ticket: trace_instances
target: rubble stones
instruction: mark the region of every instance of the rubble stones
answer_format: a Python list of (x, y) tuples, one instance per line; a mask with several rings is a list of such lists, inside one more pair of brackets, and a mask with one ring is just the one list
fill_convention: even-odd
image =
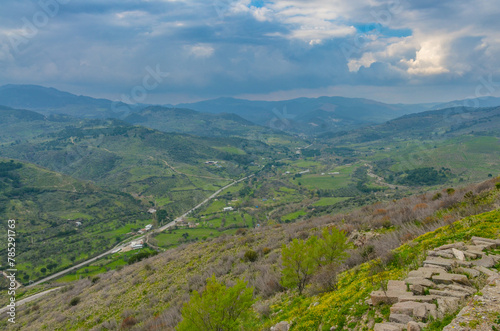
[[(461, 303), (477, 291), (472, 287), (468, 277), (475, 278), (484, 273), (491, 280), (499, 280), (498, 284), (500, 287), (500, 277), (497, 272), (489, 269), (500, 262), (500, 255), (488, 255), (482, 250), (500, 247), (500, 239), (496, 240), (477, 237), (473, 237), (470, 245), (460, 242), (444, 245), (428, 252), (428, 257), (423, 263), (423, 267), (409, 272), (407, 278), (403, 281), (389, 281), (386, 291), (374, 291), (371, 295), (371, 303), (375, 305), (381, 303), (391, 304), (389, 322), (377, 323), (374, 327), (374, 331), (399, 331), (405, 329), (409, 331), (418, 331), (425, 327), (425, 323), (431, 318), (441, 318), (458, 310)], [(500, 306), (500, 291), (499, 298), (494, 300)]]

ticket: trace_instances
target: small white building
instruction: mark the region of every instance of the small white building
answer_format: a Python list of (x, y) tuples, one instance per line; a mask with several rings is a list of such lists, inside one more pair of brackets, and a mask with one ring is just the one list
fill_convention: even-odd
[(228, 211), (232, 211), (235, 209), (232, 207), (227, 207), (223, 208), (224, 213), (225, 212)]
[(148, 231), (152, 229), (153, 225), (151, 224), (149, 224), (145, 226), (145, 230)]
[(132, 241), (130, 245), (132, 249), (139, 249), (143, 248), (143, 241), (141, 240), (139, 241)]
[(148, 211), (148, 213), (153, 214), (157, 212), (157, 210), (153, 208), (150, 208)]

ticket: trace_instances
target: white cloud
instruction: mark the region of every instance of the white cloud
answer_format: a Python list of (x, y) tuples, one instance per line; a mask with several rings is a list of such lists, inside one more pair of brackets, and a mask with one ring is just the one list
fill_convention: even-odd
[(211, 46), (206, 44), (196, 44), (198, 45), (187, 46), (188, 52), (192, 55), (196, 57), (202, 58), (206, 58), (211, 57), (214, 53), (215, 49)]
[(432, 39), (421, 43), (421, 48), (416, 53), (416, 58), (407, 60), (403, 59), (401, 61), (408, 65), (408, 73), (415, 75), (433, 75), (447, 73), (450, 71), (446, 66), (445, 61), (447, 52), (444, 48), (444, 46), (439, 39), (432, 40)]

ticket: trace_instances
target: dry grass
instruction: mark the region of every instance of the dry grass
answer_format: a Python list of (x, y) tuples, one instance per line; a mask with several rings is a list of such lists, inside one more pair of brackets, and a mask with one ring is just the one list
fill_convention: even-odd
[[(435, 229), (456, 219), (489, 210), (498, 206), (498, 198), (485, 202), (481, 200), (481, 194), (495, 187), (495, 180), (457, 190), (452, 194), (443, 191), (439, 199), (433, 199), (435, 192), (365, 207), (347, 214), (323, 216), (295, 223), (264, 227), (233, 236), (223, 236), (210, 241), (181, 246), (127, 267), (100, 275), (100, 280), (95, 284), (87, 278), (73, 283), (63, 291), (49, 294), (43, 300), (18, 308), (17, 326), (8, 326), (14, 330), (20, 325), (29, 330), (55, 329), (106, 330), (172, 330), (180, 320), (180, 308), (189, 298), (190, 292), (202, 289), (207, 278), (213, 274), (230, 285), (236, 278), (245, 278), (262, 300), (254, 307), (260, 316), (267, 317), (270, 308), (265, 299), (270, 300), (283, 290), (280, 284), (281, 246), (296, 238), (304, 238), (316, 233), (323, 227), (334, 225), (348, 232), (374, 230), (378, 234), (362, 246), (350, 252), (351, 256), (339, 269), (323, 271), (316, 276), (311, 291), (317, 293), (326, 289), (331, 290), (335, 285), (335, 276), (338, 271), (354, 266), (374, 257), (381, 257), (387, 261), (391, 259), (391, 250), (419, 235)], [(252, 249), (259, 254), (254, 262), (245, 260), (244, 253)], [(68, 304), (75, 296), (81, 299), (75, 307)], [(435, 214), (439, 209), (455, 206), (451, 211)]]

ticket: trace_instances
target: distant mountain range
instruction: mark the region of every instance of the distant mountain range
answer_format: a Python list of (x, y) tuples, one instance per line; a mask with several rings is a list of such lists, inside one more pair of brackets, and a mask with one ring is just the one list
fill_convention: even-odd
[(129, 123), (143, 126), (165, 132), (173, 132), (193, 134), (198, 136), (217, 137), (222, 137), (235, 136), (262, 140), (263, 136), (280, 134), (283, 135), (280, 131), (257, 125), (235, 114), (223, 113), (214, 114), (208, 113), (204, 113), (189, 109), (174, 108), (170, 108), (158, 106), (150, 106), (136, 113), (132, 113), (123, 120)]
[(193, 103), (186, 103), (161, 107), (141, 104), (130, 105), (105, 99), (98, 99), (85, 96), (80, 96), (50, 88), (34, 85), (5, 85), (0, 88), (0, 105), (21, 109), (28, 109), (44, 115), (62, 114), (82, 118), (115, 118), (122, 119), (132, 124), (138, 124), (163, 131), (215, 136), (233, 135), (246, 136), (246, 131), (262, 131), (257, 126), (266, 126), (276, 130), (309, 135), (318, 135), (329, 132), (348, 131), (362, 127), (382, 123), (405, 115), (440, 109), (462, 106), (494, 107), (500, 105), (500, 98), (491, 97), (478, 99), (460, 100), (438, 104), (388, 104), (367, 99), (336, 97), (303, 98), (281, 101), (254, 101), (231, 98), (221, 98)]
[(45, 115), (56, 114), (63, 114), (83, 118), (120, 118), (141, 106), (128, 105), (120, 102), (115, 102), (105, 99), (98, 99), (86, 96), (79, 96), (53, 88), (49, 88), (35, 85), (11, 85), (0, 86), (0, 105), (8, 106), (13, 108), (33, 110)]
[(444, 109), (456, 107), (495, 107), (500, 106), (500, 98), (496, 97), (485, 97), (481, 98), (474, 98), (459, 100), (452, 101), (445, 103), (438, 104), (430, 108), (434, 110), (440, 109)]
[(416, 105), (388, 104), (367, 99), (336, 97), (321, 97), (319, 98), (300, 98), (291, 100), (268, 102), (270, 101), (253, 101), (230, 98), (222, 98), (194, 103), (180, 104), (176, 107), (189, 108), (204, 112), (217, 113), (222, 110), (228, 113), (233, 113), (255, 123), (293, 132), (303, 132), (309, 134), (317, 134), (322, 132), (347, 130), (370, 124), (381, 123), (408, 114), (429, 110), (429, 105), (420, 104)]
[(455, 107), (453, 108), (441, 109), (406, 115), (382, 124), (371, 126), (345, 133), (328, 133), (321, 136), (324, 138), (337, 138), (345, 142), (362, 142), (382, 140), (384, 141), (412, 139), (417, 139), (422, 140), (448, 138), (470, 134), (500, 137), (500, 107), (478, 108)]

